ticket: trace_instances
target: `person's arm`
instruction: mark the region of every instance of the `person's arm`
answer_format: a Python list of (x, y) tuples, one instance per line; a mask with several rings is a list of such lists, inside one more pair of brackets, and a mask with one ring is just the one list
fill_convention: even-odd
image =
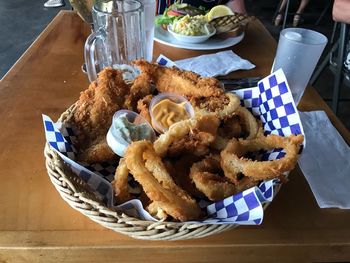
[(332, 11), (333, 16), (333, 20), (339, 22), (343, 22), (347, 24), (350, 24), (350, 1), (348, 0), (335, 0), (333, 6), (333, 13)]
[(245, 0), (232, 0), (234, 1), (230, 1), (227, 3), (227, 7), (228, 6), (235, 12), (245, 14), (247, 13), (245, 6)]

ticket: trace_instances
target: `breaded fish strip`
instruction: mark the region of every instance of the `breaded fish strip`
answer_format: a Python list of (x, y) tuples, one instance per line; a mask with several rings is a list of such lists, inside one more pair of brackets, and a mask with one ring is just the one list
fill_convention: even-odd
[(224, 94), (224, 90), (223, 90), (219, 81), (214, 78), (202, 77), (199, 75), (190, 71), (181, 70), (175, 67), (171, 68), (161, 66), (157, 64), (151, 64), (144, 60), (143, 59), (132, 61), (142, 72), (148, 74), (151, 78), (156, 87), (159, 92), (169, 92), (178, 94), (189, 98), (193, 98), (208, 97), (213, 96), (217, 97)]
[(116, 111), (122, 108), (125, 100), (125, 96), (129, 93), (129, 87), (124, 81), (121, 71), (110, 68), (106, 68), (98, 74), (98, 79), (90, 84), (89, 88), (81, 93), (74, 112), (73, 121), (78, 131), (77, 142), (77, 147), (79, 151), (78, 156), (78, 160), (90, 163), (102, 162), (111, 160), (116, 156), (108, 146), (106, 140), (106, 135), (111, 124), (113, 115)]

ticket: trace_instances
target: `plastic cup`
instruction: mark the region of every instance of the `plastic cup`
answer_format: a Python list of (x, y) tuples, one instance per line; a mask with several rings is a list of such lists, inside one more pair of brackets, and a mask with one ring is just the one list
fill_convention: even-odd
[(190, 118), (194, 117), (195, 113), (193, 108), (189, 101), (185, 98), (179, 95), (171, 93), (162, 93), (152, 98), (149, 107), (149, 111), (151, 116), (152, 124), (153, 127), (157, 132), (162, 133), (167, 132), (168, 128), (163, 126), (158, 122), (153, 114), (152, 108), (158, 103), (163, 100), (168, 99), (176, 103), (181, 103), (185, 102), (184, 107)]
[(298, 105), (308, 83), (320, 57), (327, 43), (327, 38), (322, 34), (312, 30), (300, 28), (289, 28), (281, 31), (274, 63), (272, 69), (272, 73), (281, 68), (282, 68), (287, 80), (293, 96), (294, 102)]
[(151, 62), (153, 58), (153, 53), (154, 33), (154, 24), (156, 9), (156, 0), (141, 0), (139, 1), (143, 3), (144, 8), (145, 26), (144, 24), (146, 38), (145, 51), (145, 59), (149, 62)]
[(126, 117), (130, 123), (137, 124), (146, 124), (149, 128), (152, 134), (152, 142), (155, 140), (156, 136), (154, 131), (152, 127), (146, 119), (140, 115), (135, 112), (128, 110), (118, 110), (113, 116), (112, 124), (108, 132), (106, 137), (107, 143), (112, 150), (113, 152), (122, 157), (124, 156), (125, 151), (129, 144), (123, 137), (119, 136), (119, 135), (114, 124), (119, 117), (124, 114), (126, 114)]

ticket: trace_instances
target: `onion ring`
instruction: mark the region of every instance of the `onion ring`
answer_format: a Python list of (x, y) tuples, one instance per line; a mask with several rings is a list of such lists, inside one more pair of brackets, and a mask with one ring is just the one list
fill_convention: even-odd
[(256, 185), (259, 182), (249, 177), (244, 177), (237, 181), (235, 184), (228, 179), (224, 176), (220, 176), (220, 173), (222, 173), (222, 169), (220, 165), (220, 155), (209, 155), (201, 161), (196, 163), (192, 165), (190, 172), (190, 177), (193, 181), (198, 190), (205, 194), (208, 199), (212, 201), (217, 201), (222, 200), (226, 198), (249, 188)]
[[(171, 145), (191, 134), (198, 134), (198, 136), (193, 136), (193, 139), (200, 140), (195, 142), (191, 144), (195, 146), (191, 149), (193, 152), (193, 154), (201, 155), (204, 153), (206, 154), (208, 151), (203, 150), (203, 147), (208, 150), (209, 145), (215, 140), (216, 132), (219, 125), (219, 121), (213, 113), (209, 115), (199, 116), (193, 118), (176, 123), (170, 126), (169, 130), (165, 133), (159, 136), (159, 137), (154, 143), (154, 148), (157, 154), (161, 157), (166, 156)], [(190, 135), (187, 139), (191, 139)], [(200, 151), (196, 150), (200, 149)]]
[(157, 218), (161, 220), (166, 220), (168, 216), (164, 210), (160, 208), (157, 202), (152, 202), (147, 206), (147, 210), (152, 216)]
[[(263, 134), (263, 131), (261, 125), (259, 125), (257, 120), (252, 114), (249, 110), (243, 107), (239, 107), (236, 111), (234, 115), (228, 119), (222, 121), (222, 127), (220, 126), (218, 130), (218, 133), (212, 146), (215, 149), (219, 150), (223, 150), (227, 145), (230, 139), (235, 138), (239, 138), (243, 137), (246, 139), (252, 139)], [(223, 134), (227, 134), (229, 133), (232, 134), (228, 137)], [(236, 118), (239, 121), (235, 123)]]
[(116, 170), (114, 180), (112, 183), (113, 187), (114, 185), (115, 197), (117, 204), (121, 204), (128, 201), (132, 199), (132, 198), (128, 190), (128, 181), (129, 169), (128, 169), (124, 158), (120, 158), (119, 164)]
[[(292, 135), (288, 137), (283, 137), (273, 134), (266, 136), (260, 136), (254, 139), (248, 140), (238, 140), (234, 139), (230, 141), (226, 148), (221, 153), (221, 165), (224, 171), (226, 177), (228, 177), (233, 183), (238, 183), (238, 179), (241, 174), (245, 176), (253, 178), (255, 180), (265, 180), (275, 178), (279, 176), (283, 173), (292, 170), (295, 166), (297, 162), (300, 145), (303, 141), (304, 137), (303, 135)], [(263, 149), (266, 150), (271, 150), (277, 148), (283, 148), (286, 153), (284, 157), (278, 160), (266, 161), (255, 161), (242, 157), (248, 152), (255, 152)]]
[(240, 105), (240, 98), (236, 94), (230, 93), (226, 93), (218, 97), (206, 97), (199, 99), (193, 97), (190, 101), (194, 108), (197, 114), (201, 115), (212, 114), (214, 113), (221, 120), (231, 117), (233, 115)]
[(180, 158), (175, 160), (165, 159), (164, 163), (169, 173), (172, 177), (177, 185), (179, 186), (189, 194), (197, 199), (203, 198), (204, 196), (196, 187), (189, 175), (190, 173), (190, 169), (194, 163), (200, 161), (202, 158), (194, 155), (186, 154), (180, 157)]
[(235, 186), (226, 179), (225, 177), (218, 174), (221, 169), (220, 162), (220, 156), (208, 156), (202, 160), (192, 165), (190, 172), (190, 177), (193, 181), (198, 190), (202, 192), (209, 200), (213, 201), (217, 201), (222, 200), (227, 197), (233, 195), (236, 191)]
[(199, 219), (201, 212), (199, 206), (193, 198), (188, 195), (185, 191), (176, 185), (171, 177), (168, 173), (160, 157), (156, 153), (150, 141), (138, 141), (130, 144), (127, 149), (125, 154), (125, 158), (127, 166), (136, 181), (141, 184), (147, 196), (153, 201), (167, 214), (180, 221), (194, 220)]
[(258, 133), (259, 127), (258, 123), (256, 119), (249, 110), (244, 107), (239, 107), (236, 112), (236, 113), (240, 118), (240, 119), (243, 123), (243, 127), (244, 131), (248, 134), (246, 138), (247, 140), (252, 139), (256, 137)]

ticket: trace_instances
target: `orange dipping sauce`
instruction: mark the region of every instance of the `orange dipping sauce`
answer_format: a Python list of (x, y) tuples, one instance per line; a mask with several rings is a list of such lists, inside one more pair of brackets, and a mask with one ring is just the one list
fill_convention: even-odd
[[(190, 118), (190, 116), (185, 107), (186, 102), (177, 103), (172, 101), (169, 99), (165, 99), (155, 104), (151, 110), (155, 120), (156, 121), (164, 128), (167, 129), (173, 124), (177, 122), (185, 120)], [(152, 122), (152, 126), (156, 126), (153, 123), (153, 119)]]

